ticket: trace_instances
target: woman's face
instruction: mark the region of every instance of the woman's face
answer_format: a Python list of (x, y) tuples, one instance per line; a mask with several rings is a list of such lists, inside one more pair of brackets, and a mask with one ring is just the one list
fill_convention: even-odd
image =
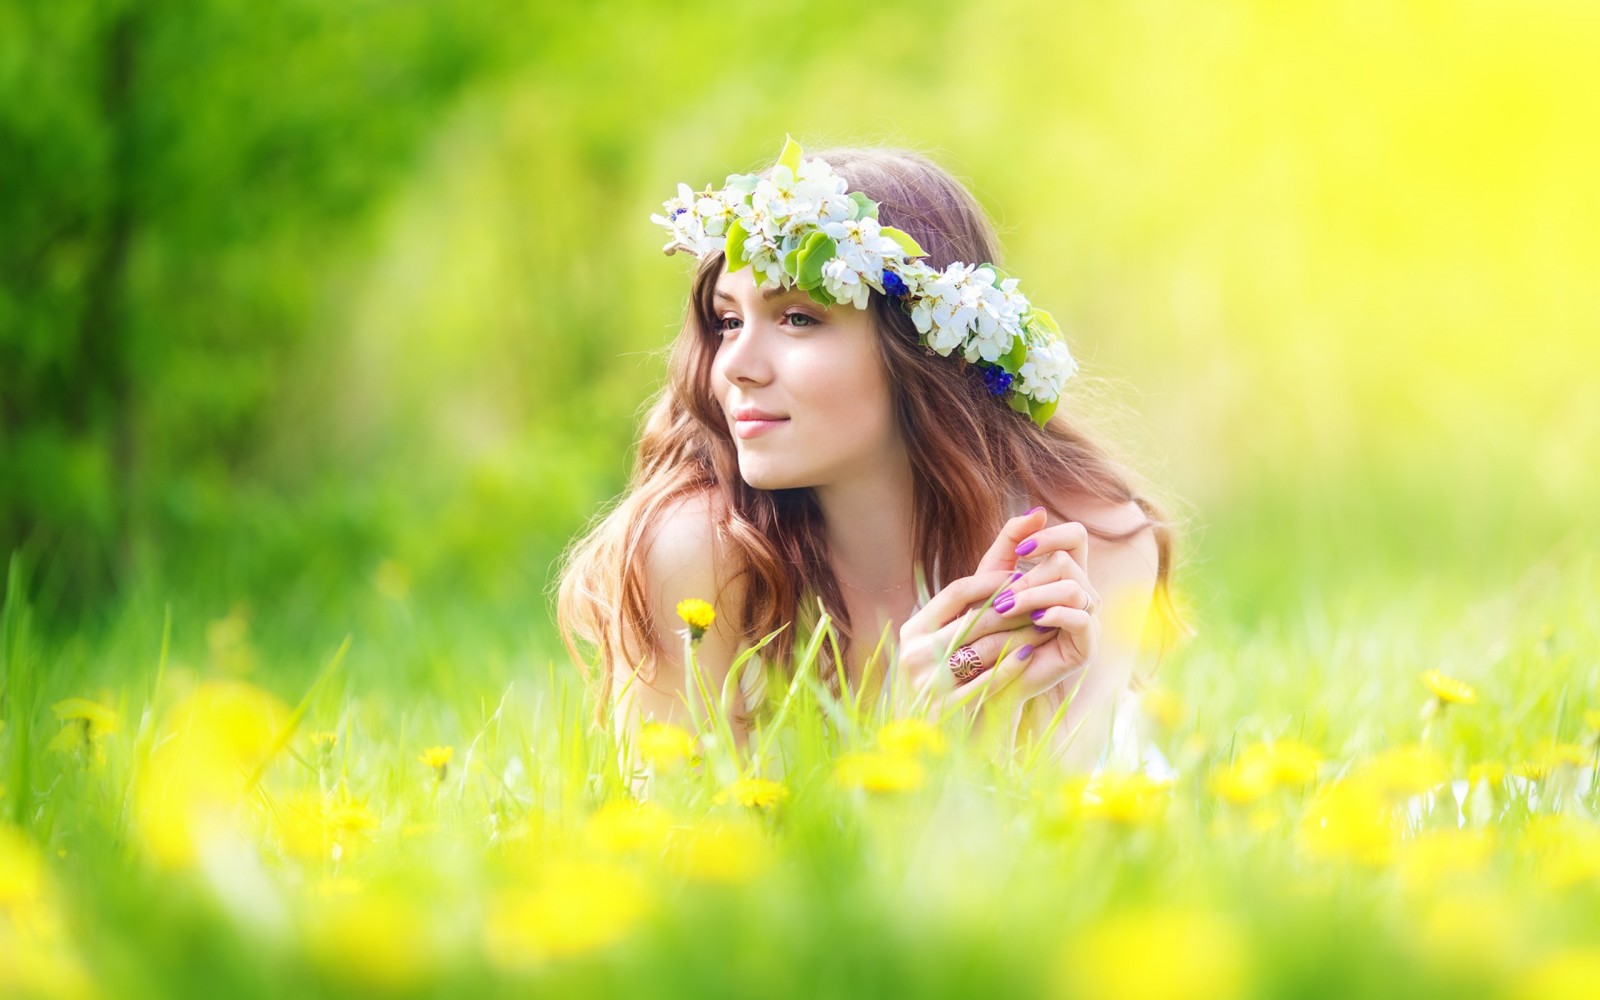
[(870, 313), (845, 303), (823, 308), (801, 290), (756, 289), (750, 266), (730, 275), (724, 268), (715, 285), (714, 326), (721, 338), (711, 367), (712, 388), (735, 441), (742, 478), (752, 487), (769, 490), (830, 485), (879, 470), (903, 449)]

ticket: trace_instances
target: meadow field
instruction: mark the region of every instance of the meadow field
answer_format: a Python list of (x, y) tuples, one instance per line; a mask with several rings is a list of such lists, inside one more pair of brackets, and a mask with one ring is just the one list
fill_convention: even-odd
[[(1585, 3), (956, 3), (669, 6), (630, 0), (596, 6), (196, 2), (181, 15), (143, 3), (0, 3), (0, 869), (0, 997), (520, 995), (1588, 998), (1600, 994), (1600, 248), (1598, 13)], [(1063, 406), (1105, 435), (1177, 525), (1176, 596), (1190, 626), (1139, 695), (1150, 739), (1176, 773), (1059, 773), (1036, 755), (825, 691), (815, 681), (816, 632), (769, 675), (769, 710), (741, 754), (717, 721), (641, 733), (628, 774), (556, 632), (549, 593), (562, 549), (624, 486), (630, 445), (685, 306), (687, 264), (663, 257), (649, 215), (675, 190), (766, 165), (790, 133), (806, 147), (885, 143), (925, 151), (969, 183), (1002, 232), (1008, 269), (1060, 320), (1082, 369)]]

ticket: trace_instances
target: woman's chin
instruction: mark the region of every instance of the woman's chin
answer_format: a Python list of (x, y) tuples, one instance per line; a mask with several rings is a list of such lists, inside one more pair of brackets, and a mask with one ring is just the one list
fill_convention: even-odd
[(766, 463), (740, 463), (741, 478), (752, 488), (771, 491), (772, 490), (787, 489), (802, 485), (790, 471), (774, 468)]

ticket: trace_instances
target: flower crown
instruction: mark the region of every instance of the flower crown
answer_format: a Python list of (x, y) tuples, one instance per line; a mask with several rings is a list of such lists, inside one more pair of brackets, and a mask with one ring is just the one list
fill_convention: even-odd
[(670, 234), (664, 253), (686, 250), (701, 257), (723, 250), (730, 274), (751, 265), (757, 283), (804, 290), (822, 306), (844, 301), (865, 309), (872, 290), (898, 301), (908, 312), (924, 344), (943, 357), (959, 349), (966, 361), (980, 366), (990, 391), (1042, 427), (1058, 406), (1062, 384), (1078, 370), (1055, 320), (1016, 290), (1018, 282), (990, 264), (952, 263), (941, 272), (916, 259), (927, 254), (907, 233), (877, 223), (878, 205), (861, 192), (848, 192), (846, 184), (823, 159), (802, 159), (800, 145), (788, 139), (769, 180), (753, 174), (730, 174), (723, 189), (696, 193), (680, 182), (677, 197), (664, 202), (664, 213), (650, 216)]

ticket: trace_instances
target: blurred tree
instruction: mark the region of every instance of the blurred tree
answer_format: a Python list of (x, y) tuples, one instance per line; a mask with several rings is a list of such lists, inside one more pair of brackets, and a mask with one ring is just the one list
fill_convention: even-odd
[(22, 547), (46, 558), (58, 597), (75, 606), (91, 600), (125, 576), (142, 536), (160, 524), (225, 516), (231, 480), (249, 467), (286, 358), (306, 329), (335, 253), (399, 176), (446, 106), (469, 84), (495, 71), (516, 43), (523, 58), (535, 43), (507, 27), (503, 4), (291, 0), (265, 5), (226, 0), (36, 3), (0, 2), (0, 401), (0, 553)]

